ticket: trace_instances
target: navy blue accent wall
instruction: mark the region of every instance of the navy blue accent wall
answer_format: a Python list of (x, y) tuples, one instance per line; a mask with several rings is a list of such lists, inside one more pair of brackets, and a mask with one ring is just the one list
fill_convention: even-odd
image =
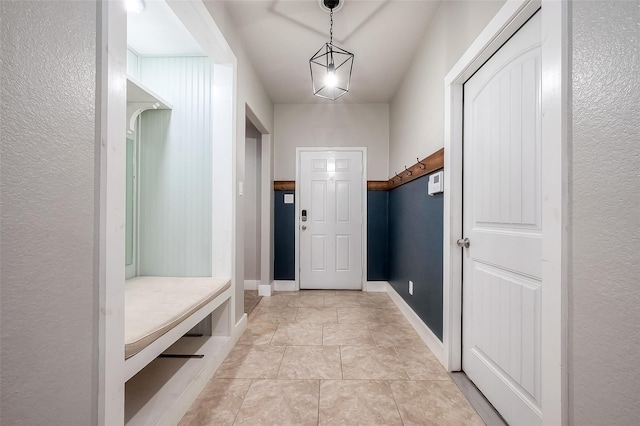
[[(387, 191), (368, 191), (368, 252), (367, 281), (387, 281), (389, 274), (388, 239), (388, 200), (389, 196)], [(284, 204), (284, 194), (294, 194), (294, 191), (274, 190), (274, 280), (295, 280), (295, 204)]]
[[(396, 291), (418, 315), (441, 341), (443, 305), (442, 295), (443, 273), (443, 193), (431, 197), (427, 195), (428, 175), (387, 191), (368, 191), (368, 228), (367, 233), (368, 249), (367, 281), (389, 281)], [(276, 190), (274, 208), (274, 280), (295, 280), (295, 204), (284, 204), (284, 194), (295, 192)], [(414, 281), (414, 293), (411, 297), (408, 293), (408, 280)]]
[(289, 191), (275, 190), (274, 196), (274, 280), (295, 280), (295, 204), (284, 204), (284, 194), (294, 194), (294, 191)]
[(367, 251), (367, 281), (387, 281), (389, 278), (388, 222), (389, 214), (389, 191), (368, 191), (368, 197), (367, 206), (368, 210)]
[[(392, 189), (389, 193), (389, 281), (395, 290), (417, 314), (441, 341), (442, 340), (443, 290), (443, 193), (427, 196), (428, 175)], [(408, 292), (408, 280), (414, 282), (414, 293), (411, 297)]]

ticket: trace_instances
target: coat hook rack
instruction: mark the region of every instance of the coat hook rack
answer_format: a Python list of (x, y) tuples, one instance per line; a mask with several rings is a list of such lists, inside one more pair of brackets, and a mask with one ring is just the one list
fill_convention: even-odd
[(400, 180), (401, 182), (402, 178), (396, 171), (395, 175), (397, 178), (399, 182)]
[(406, 173), (407, 171), (407, 177), (412, 176), (413, 172), (410, 170), (408, 170), (406, 165), (404, 166), (405, 168)]
[(419, 157), (417, 157), (417, 161), (421, 170), (424, 170), (426, 168), (426, 164), (422, 163), (419, 159)]

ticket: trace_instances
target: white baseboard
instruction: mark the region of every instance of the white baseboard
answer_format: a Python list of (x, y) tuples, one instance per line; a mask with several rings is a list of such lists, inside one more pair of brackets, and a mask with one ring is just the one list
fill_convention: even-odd
[(211, 378), (235, 345), (244, 332), (247, 328), (248, 320), (245, 313), (231, 331), (231, 335), (217, 352), (208, 356), (209, 360), (197, 376), (193, 378), (191, 383), (178, 398), (169, 411), (158, 424), (178, 424), (182, 418), (205, 387)]
[(244, 290), (258, 290), (260, 284), (260, 280), (245, 280), (244, 283)]
[(436, 357), (441, 364), (446, 368), (444, 360), (444, 349), (443, 344), (435, 335), (431, 330), (405, 301), (395, 290), (389, 283), (387, 286), (387, 293), (397, 306), (430, 350)]
[(264, 296), (268, 297), (272, 296), (274, 290), (273, 289), (273, 284), (268, 285), (264, 285), (260, 284), (258, 287), (258, 295), (260, 296)]
[(299, 290), (297, 284), (298, 283), (294, 280), (279, 280), (281, 281), (276, 280), (275, 282), (274, 280), (274, 290), (277, 291), (297, 291)]
[(387, 290), (387, 285), (389, 285), (390, 284), (386, 281), (367, 281), (364, 286), (363, 291), (368, 292), (386, 292)]
[[(296, 281), (292, 280), (282, 280), (278, 281), (273, 281), (273, 291), (299, 291), (298, 285)], [(387, 281), (368, 281), (364, 284), (363, 291), (368, 292), (386, 292), (389, 284)], [(269, 286), (259, 286), (262, 287), (271, 287)]]

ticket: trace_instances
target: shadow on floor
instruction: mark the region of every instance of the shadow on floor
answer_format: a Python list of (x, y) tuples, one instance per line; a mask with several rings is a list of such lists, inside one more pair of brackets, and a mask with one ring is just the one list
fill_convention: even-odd
[(258, 296), (258, 290), (244, 290), (244, 311), (248, 316), (255, 308), (258, 304), (262, 298), (262, 296)]

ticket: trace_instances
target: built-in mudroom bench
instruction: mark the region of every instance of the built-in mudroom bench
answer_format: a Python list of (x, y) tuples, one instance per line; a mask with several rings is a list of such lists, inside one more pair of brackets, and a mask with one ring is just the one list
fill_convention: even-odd
[(96, 214), (100, 221), (97, 280), (98, 324), (96, 348), (97, 377), (91, 377), (99, 394), (93, 411), (98, 424), (108, 426), (141, 425), (177, 425), (217, 370), (247, 327), (247, 318), (242, 311), (242, 289), (235, 283), (235, 199), (236, 58), (203, 2), (195, 1), (162, 0), (146, 2), (142, 11), (128, 13), (124, 29), (122, 2), (105, 5), (110, 35), (101, 66), (108, 84), (101, 86), (102, 119), (100, 139), (100, 196), (95, 198)]
[(198, 377), (210, 377), (233, 344), (230, 335), (230, 309), (231, 289), (230, 280), (225, 278), (188, 278), (139, 276), (126, 281), (125, 291), (125, 420), (127, 425), (169, 424), (176, 423), (201, 389), (202, 384), (196, 384)]
[(230, 263), (222, 263), (215, 255), (221, 237), (214, 238), (216, 216), (223, 205), (213, 206), (216, 199), (213, 138), (213, 63), (203, 54), (161, 56), (144, 54), (131, 48), (128, 53), (125, 237), (124, 336), (122, 383), (124, 388), (124, 421), (126, 425), (177, 424), (234, 345), (234, 289), (231, 282)]

